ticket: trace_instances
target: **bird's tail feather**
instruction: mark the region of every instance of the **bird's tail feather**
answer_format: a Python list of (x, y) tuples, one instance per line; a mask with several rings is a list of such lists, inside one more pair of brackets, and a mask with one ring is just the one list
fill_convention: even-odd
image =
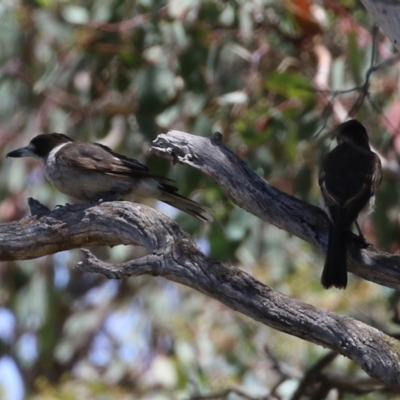
[(213, 220), (212, 214), (210, 209), (201, 205), (196, 202), (185, 197), (179, 194), (173, 186), (162, 184), (160, 188), (161, 192), (157, 199), (168, 204), (204, 222), (212, 222)]
[(328, 249), (325, 263), (321, 279), (322, 285), (326, 288), (333, 286), (340, 289), (341, 288), (345, 289), (347, 285), (347, 246), (348, 230), (342, 231), (335, 226), (331, 225), (329, 233)]

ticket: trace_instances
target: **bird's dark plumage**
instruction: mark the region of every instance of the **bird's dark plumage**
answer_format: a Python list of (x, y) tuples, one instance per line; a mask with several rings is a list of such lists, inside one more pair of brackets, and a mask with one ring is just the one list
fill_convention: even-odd
[(381, 181), (381, 163), (379, 157), (370, 150), (367, 132), (364, 126), (356, 120), (351, 120), (339, 125), (336, 129), (338, 146), (326, 155), (322, 163), (319, 176), (319, 183), (325, 204), (328, 210), (332, 224), (329, 233), (329, 240), (326, 260), (321, 280), (322, 285), (326, 288), (333, 286), (340, 288), (347, 288), (347, 238), (352, 223), (356, 221), (359, 213), (369, 202), (374, 195)]
[(28, 146), (13, 151), (7, 154), (7, 157), (35, 157), (42, 162), (47, 179), (59, 190), (63, 193), (78, 200), (92, 202), (100, 200), (133, 200), (139, 198), (154, 197), (203, 221), (213, 221), (209, 210), (195, 202), (180, 195), (175, 187), (166, 183), (169, 179), (152, 174), (146, 166), (136, 160), (114, 152), (106, 146), (96, 143), (74, 141), (66, 135), (54, 133), (39, 135), (32, 139)]

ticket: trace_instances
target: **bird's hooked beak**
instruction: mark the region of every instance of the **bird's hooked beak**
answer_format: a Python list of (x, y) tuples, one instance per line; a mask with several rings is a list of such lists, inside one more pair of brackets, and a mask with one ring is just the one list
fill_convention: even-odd
[(30, 157), (34, 156), (34, 155), (30, 146), (25, 146), (27, 147), (23, 147), (10, 152), (6, 155), (7, 159), (9, 157), (13, 158)]

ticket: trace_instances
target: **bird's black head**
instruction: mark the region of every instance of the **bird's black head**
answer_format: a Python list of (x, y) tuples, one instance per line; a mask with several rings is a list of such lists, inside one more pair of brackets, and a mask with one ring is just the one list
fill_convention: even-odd
[(28, 146), (15, 150), (7, 154), (7, 157), (34, 157), (42, 159), (45, 159), (53, 149), (65, 143), (74, 141), (66, 135), (57, 133), (52, 134), (42, 134), (37, 136), (32, 139)]
[(355, 119), (352, 119), (337, 126), (335, 130), (336, 136), (337, 134), (337, 139), (338, 143), (344, 142), (348, 142), (353, 143), (361, 147), (369, 149), (369, 140), (368, 135), (366, 129), (360, 122)]

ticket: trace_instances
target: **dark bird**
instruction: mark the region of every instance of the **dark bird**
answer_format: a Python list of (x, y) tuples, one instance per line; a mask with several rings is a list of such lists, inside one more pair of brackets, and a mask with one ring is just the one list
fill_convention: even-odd
[(134, 200), (140, 198), (156, 198), (205, 222), (209, 222), (213, 220), (208, 209), (189, 199), (179, 194), (177, 188), (164, 182), (169, 180), (152, 174), (147, 167), (138, 161), (114, 152), (106, 146), (96, 143), (75, 141), (63, 134), (55, 133), (51, 134), (42, 134), (33, 138), (28, 146), (13, 151), (7, 154), (7, 157), (33, 157), (39, 160), (43, 165), (46, 178), (61, 192), (73, 198), (86, 202), (95, 202), (101, 200)]
[(381, 181), (381, 163), (378, 155), (371, 151), (367, 131), (361, 123), (353, 119), (339, 125), (334, 131), (338, 144), (332, 151), (327, 154), (323, 160), (319, 175), (319, 183), (323, 197), (331, 222), (327, 254), (321, 281), (322, 285), (326, 288), (333, 286), (337, 288), (347, 288), (347, 242), (351, 226), (354, 221), (364, 244), (366, 243), (357, 222), (358, 214), (374, 197), (376, 191)]

